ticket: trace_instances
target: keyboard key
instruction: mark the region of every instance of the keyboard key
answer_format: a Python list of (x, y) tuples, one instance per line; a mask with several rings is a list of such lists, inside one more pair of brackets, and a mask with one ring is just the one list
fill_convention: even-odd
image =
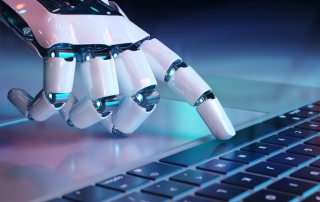
[(291, 116), (304, 118), (308, 118), (318, 115), (318, 113), (317, 112), (309, 111), (302, 110), (296, 109), (298, 110), (295, 110), (285, 114), (287, 116)]
[(269, 162), (261, 162), (246, 169), (246, 171), (269, 176), (276, 177), (280, 178), (288, 174), (288, 173), (293, 171), (294, 169), (293, 167), (277, 164)]
[(182, 170), (182, 168), (180, 167), (175, 166), (161, 163), (155, 162), (153, 162), (148, 164), (137, 168), (133, 170), (127, 172), (127, 174), (129, 174), (137, 176), (142, 177), (153, 180), (158, 180), (164, 177), (174, 173)]
[(312, 105), (308, 105), (299, 109), (303, 110), (310, 111), (320, 112), (320, 106), (311, 104)]
[(305, 142), (305, 144), (317, 146), (320, 146), (320, 136), (313, 138)]
[(206, 163), (200, 165), (196, 167), (198, 169), (214, 172), (220, 173), (225, 175), (229, 175), (235, 172), (236, 172), (244, 167), (244, 165), (242, 164), (237, 163), (223, 160), (214, 159)]
[(225, 160), (227, 160), (241, 163), (248, 164), (252, 164), (258, 161), (263, 159), (265, 157), (264, 155), (250, 152), (242, 151), (234, 151), (220, 157), (220, 159)]
[(112, 202), (141, 202), (145, 201), (145, 202), (149, 201), (156, 202), (166, 202), (169, 200), (163, 197), (153, 195), (145, 193), (140, 192), (136, 192), (131, 194), (120, 198)]
[(298, 197), (296, 196), (289, 195), (272, 191), (270, 190), (261, 190), (256, 193), (244, 199), (243, 201), (248, 202), (258, 202), (256, 201), (263, 202), (271, 202), (269, 201), (276, 202), (283, 202), (287, 201), (289, 202), (298, 201)]
[(300, 117), (290, 116), (282, 115), (265, 121), (262, 123), (275, 124), (275, 125), (290, 126), (296, 124), (304, 120), (304, 119)]
[(272, 182), (271, 178), (264, 177), (250, 174), (248, 173), (241, 172), (234, 175), (224, 179), (220, 182), (224, 183), (238, 186), (255, 190), (257, 190), (271, 183)]
[(293, 194), (302, 195), (300, 196), (306, 197), (315, 192), (319, 187), (319, 185), (314, 183), (311, 183), (294, 179), (286, 178), (280, 179), (282, 180), (277, 181), (269, 186), (267, 187), (270, 189), (286, 192)]
[(277, 152), (282, 150), (284, 148), (280, 146), (271, 145), (271, 144), (260, 143), (256, 142), (258, 143), (254, 143), (240, 149), (243, 151), (247, 151), (251, 152), (264, 154), (267, 155), (273, 154)]
[(319, 202), (320, 200), (320, 192), (317, 192), (315, 193), (304, 200), (301, 202)]
[(94, 202), (98, 202), (102, 201), (109, 200), (115, 197), (120, 196), (120, 192), (95, 186), (89, 186), (87, 187), (86, 187), (68, 194), (63, 196), (64, 198), (75, 201), (82, 202), (88, 202), (86, 201)]
[(182, 199), (177, 201), (178, 202), (213, 202), (208, 200), (207, 200), (193, 196), (188, 196)]
[(243, 197), (247, 196), (249, 193), (249, 191), (245, 189), (234, 187), (228, 185), (220, 184), (214, 184), (207, 187), (196, 192), (196, 195), (204, 196), (209, 198), (221, 200), (226, 201), (238, 201)]
[(296, 178), (306, 179), (314, 181), (320, 182), (320, 169), (318, 168), (309, 167), (305, 167), (291, 174), (292, 177), (298, 177)]
[(298, 145), (286, 151), (286, 152), (291, 153), (300, 154), (298, 155), (303, 155), (307, 156), (316, 157), (320, 156), (320, 147), (313, 146), (309, 145), (305, 145), (301, 144), (299, 145)]
[(157, 183), (143, 189), (141, 191), (153, 194), (154, 194), (168, 198), (174, 199), (179, 196), (183, 194), (189, 193), (189, 192), (194, 190), (194, 186), (193, 188), (192, 186), (179, 183), (170, 181), (161, 181)]
[(220, 177), (220, 175), (208, 173), (203, 172), (194, 170), (187, 170), (168, 179), (172, 180), (197, 186), (204, 186), (208, 184), (218, 180)]
[(261, 142), (273, 144), (283, 146), (291, 146), (300, 142), (302, 141), (300, 140), (302, 139), (293, 137), (278, 135), (273, 135), (271, 136), (261, 140)]
[(237, 146), (247, 142), (270, 134), (278, 131), (284, 128), (284, 126), (274, 125), (262, 123), (257, 124), (244, 129), (237, 131), (237, 135), (236, 135), (228, 141), (218, 140), (215, 139), (197, 146), (178, 153), (162, 159), (159, 161), (167, 163), (186, 167), (194, 165), (201, 162), (201, 161), (208, 160), (217, 156), (232, 149)]
[(97, 183), (98, 186), (100, 186), (112, 189), (123, 192), (125, 192), (133, 189), (144, 185), (150, 182), (149, 180), (144, 179), (132, 176), (126, 175), (119, 175)]
[(318, 122), (305, 122), (301, 124), (300, 124), (294, 127), (298, 128), (307, 129), (309, 130), (320, 131), (320, 123)]
[(315, 167), (319, 167), (320, 169), (320, 160), (318, 160), (309, 165)]
[(285, 130), (279, 133), (279, 135), (282, 135), (295, 137), (304, 139), (308, 138), (317, 134), (317, 132), (316, 131), (308, 130), (297, 128), (291, 128), (286, 130)]
[(313, 160), (311, 159), (313, 158), (300, 155), (288, 153), (280, 153), (266, 160), (269, 162), (273, 162), (276, 163), (283, 164), (296, 167), (301, 167), (305, 165), (311, 161)]

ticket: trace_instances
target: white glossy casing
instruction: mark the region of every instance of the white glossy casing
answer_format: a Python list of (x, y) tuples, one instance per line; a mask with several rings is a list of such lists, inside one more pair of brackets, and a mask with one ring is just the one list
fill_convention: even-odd
[(103, 2), (109, 5), (109, 1), (107, 0), (100, 0)]
[(123, 15), (124, 17), (128, 18), (126, 15), (118, 5), (118, 4), (112, 1), (109, 1), (109, 5)]
[(221, 140), (225, 140), (229, 139), (235, 135), (235, 131), (229, 119), (221, 105), (217, 97), (214, 98), (216, 99), (209, 99), (207, 100), (199, 106), (197, 107), (197, 111), (215, 137)]
[(111, 114), (107, 116), (108, 117), (103, 120), (99, 122), (100, 125), (107, 130), (108, 133), (112, 133), (113, 126), (114, 126), (112, 122), (112, 114)]
[(19, 0), (5, 0), (3, 1), (14, 10), (24, 19), (31, 29), (35, 37), (40, 45), (45, 48), (48, 48), (57, 43), (67, 43), (77, 45), (92, 44), (111, 45), (127, 43), (133, 43), (150, 36), (148, 34), (125, 17), (112, 15), (113, 16), (105, 15), (62, 15), (50, 13), (49, 11), (36, 0), (30, 0), (23, 3)]
[(23, 89), (13, 88), (8, 92), (8, 96), (7, 97), (10, 102), (27, 118), (29, 113), (29, 105), (32, 101), (34, 98), (31, 96), (25, 91)]
[(63, 120), (66, 121), (69, 119), (69, 114), (72, 107), (78, 102), (77, 98), (72, 94), (74, 93), (70, 93), (69, 96), (68, 100), (64, 105), (59, 111), (61, 116), (62, 116)]
[(121, 53), (120, 55), (115, 58), (115, 63), (117, 68), (117, 72), (119, 83), (120, 88), (122, 92), (125, 96), (132, 96), (137, 92), (149, 86), (155, 85), (157, 84), (156, 80), (148, 63), (142, 51), (140, 50), (135, 51), (127, 50)]
[(201, 96), (204, 93), (211, 90), (211, 89), (207, 83), (189, 66), (185, 68), (182, 67), (178, 69), (168, 82), (168, 86), (177, 94), (180, 96), (191, 105), (194, 106), (196, 102)]
[(81, 63), (80, 68), (89, 99), (94, 100), (100, 98), (119, 94), (119, 90), (116, 70), (115, 68), (114, 59), (112, 58), (108, 60), (104, 60), (101, 58), (94, 58), (90, 60)]
[(106, 118), (107, 117), (102, 117), (100, 113), (99, 114), (93, 105), (92, 101), (87, 96), (74, 105), (70, 112), (69, 116), (71, 121), (75, 127), (82, 129), (90, 126)]
[(76, 62), (75, 58), (74, 57), (72, 61), (67, 61), (63, 58), (53, 57), (46, 57), (48, 58), (44, 58), (44, 78), (43, 76), (44, 89), (46, 92), (55, 93), (70, 93), (72, 90), (73, 85)]
[(38, 100), (34, 100), (32, 105), (30, 106), (29, 107), (29, 114), (34, 120), (39, 121), (43, 121), (47, 119), (63, 107), (63, 104), (61, 107), (57, 108), (53, 107), (55, 106), (51, 104), (46, 97), (45, 94), (44, 90), (43, 89), (40, 93), (40, 95), (41, 96), (34, 98)]
[(154, 110), (156, 107), (155, 105), (154, 107), (151, 111), (147, 112), (145, 108), (140, 107), (131, 97), (124, 97), (121, 101), (117, 109), (113, 112), (112, 117), (112, 121), (115, 126), (123, 133), (131, 133), (135, 131), (145, 120)]
[(170, 66), (175, 62), (177, 61), (181, 62), (182, 60), (179, 56), (166, 46), (158, 40), (157, 39), (153, 39), (151, 40), (147, 40), (143, 42), (140, 48), (144, 53), (152, 69), (155, 76), (158, 80), (163, 82), (167, 71)]

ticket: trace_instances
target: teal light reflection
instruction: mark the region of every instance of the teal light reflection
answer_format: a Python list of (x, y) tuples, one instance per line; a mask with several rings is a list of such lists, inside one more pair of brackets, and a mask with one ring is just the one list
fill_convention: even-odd
[(90, 7), (93, 11), (98, 12), (99, 12), (96, 8), (92, 7)]
[(59, 51), (59, 56), (63, 58), (68, 58), (73, 57), (76, 55), (74, 53), (60, 52)]
[(114, 149), (116, 155), (118, 155), (120, 151), (120, 148), (118, 144), (115, 144)]
[(0, 123), (0, 127), (2, 127), (10, 125), (19, 123), (24, 122), (30, 120), (27, 118), (21, 118), (23, 119), (19, 119), (17, 120), (11, 121), (4, 123)]
[[(171, 100), (161, 99), (158, 106), (150, 116), (143, 124), (139, 129), (144, 132), (148, 132), (153, 134), (157, 134), (163, 136), (172, 136), (190, 140), (194, 140), (211, 134), (210, 130), (208, 128), (197, 112), (195, 108), (184, 102)], [(166, 110), (160, 110), (160, 105), (164, 105)]]

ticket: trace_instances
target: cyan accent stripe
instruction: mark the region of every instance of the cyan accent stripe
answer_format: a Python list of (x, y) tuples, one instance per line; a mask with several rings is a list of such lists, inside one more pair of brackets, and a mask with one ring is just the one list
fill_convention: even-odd
[(16, 120), (3, 123), (0, 123), (0, 127), (4, 127), (10, 125), (19, 123), (24, 122), (30, 120), (27, 118), (24, 118)]

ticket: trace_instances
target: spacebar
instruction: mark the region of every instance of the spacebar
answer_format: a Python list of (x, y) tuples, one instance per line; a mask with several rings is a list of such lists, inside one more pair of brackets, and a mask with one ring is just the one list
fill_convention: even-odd
[(235, 147), (243, 144), (258, 138), (260, 138), (272, 133), (274, 133), (286, 127), (283, 126), (274, 125), (264, 123), (260, 123), (238, 131), (234, 137), (229, 140), (224, 141), (215, 139), (183, 151), (159, 160), (162, 162), (176, 165), (186, 167), (194, 165), (200, 162), (217, 156), (223, 153), (235, 148)]

